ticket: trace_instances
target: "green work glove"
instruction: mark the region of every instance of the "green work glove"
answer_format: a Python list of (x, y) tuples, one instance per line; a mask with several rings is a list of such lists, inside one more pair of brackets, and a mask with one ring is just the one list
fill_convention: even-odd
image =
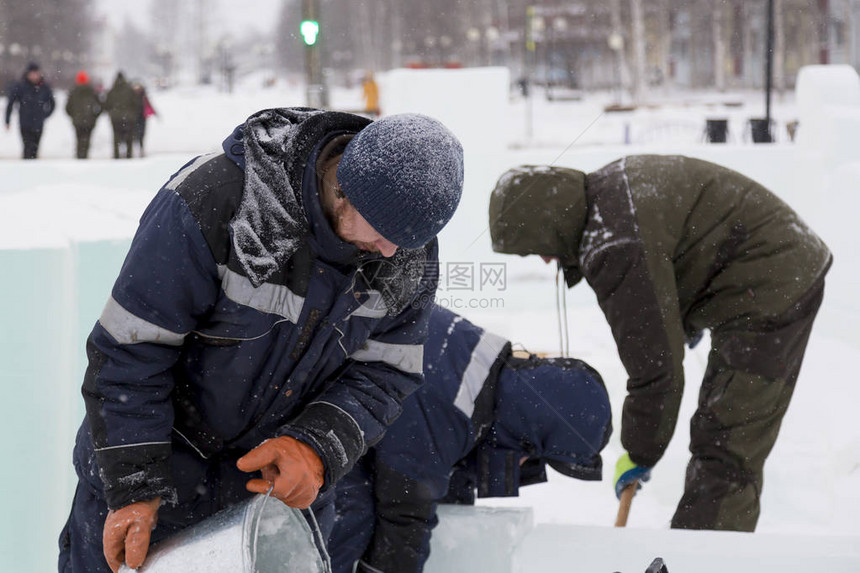
[(620, 499), (622, 491), (629, 485), (636, 481), (640, 482), (636, 490), (641, 489), (641, 482), (647, 482), (650, 478), (651, 467), (637, 466), (630, 458), (629, 453), (625, 452), (616, 462), (614, 478), (616, 497)]

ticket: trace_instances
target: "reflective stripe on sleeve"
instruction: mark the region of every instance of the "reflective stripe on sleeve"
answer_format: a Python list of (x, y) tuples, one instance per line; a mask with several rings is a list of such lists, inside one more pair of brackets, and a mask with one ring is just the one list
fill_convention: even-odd
[(508, 343), (506, 339), (485, 331), (473, 351), (469, 364), (464, 372), (462, 381), (455, 400), (454, 405), (466, 415), (471, 418), (475, 407), (475, 402), (485, 383), (492, 367), (501, 352)]
[(213, 152), (198, 157), (191, 163), (177, 173), (175, 177), (166, 184), (164, 188), (175, 191), (182, 182), (198, 168), (206, 163), (219, 153)]
[(177, 333), (161, 327), (136, 316), (124, 308), (112, 296), (108, 299), (98, 323), (120, 344), (134, 344), (147, 342), (175, 346), (182, 346), (186, 333)]
[(418, 374), (423, 373), (423, 345), (397, 344), (385, 343), (368, 339), (362, 348), (353, 353), (350, 357), (354, 360), (366, 362), (384, 362), (406, 373)]

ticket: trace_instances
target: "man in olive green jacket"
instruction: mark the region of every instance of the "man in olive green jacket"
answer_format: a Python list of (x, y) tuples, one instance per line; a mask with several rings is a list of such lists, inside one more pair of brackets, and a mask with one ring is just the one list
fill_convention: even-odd
[(134, 137), (138, 119), (142, 112), (142, 100), (125, 78), (122, 72), (118, 72), (113, 85), (107, 94), (103, 107), (109, 114), (114, 132), (114, 159), (122, 157), (121, 150), (126, 158), (132, 158)]
[(77, 142), (76, 155), (77, 159), (87, 159), (90, 147), (90, 138), (98, 117), (102, 111), (102, 100), (90, 82), (89, 75), (83, 70), (79, 70), (76, 75), (75, 86), (70, 90), (65, 108), (67, 113), (71, 118), (75, 130)]
[(616, 465), (616, 494), (632, 483), (648, 480), (651, 468), (661, 459), (675, 429), (684, 382), (682, 362), (685, 342), (694, 342), (705, 328), (711, 331), (711, 350), (696, 412), (691, 421), (691, 458), (687, 470), (685, 490), (672, 521), (672, 528), (754, 530), (759, 515), (764, 463), (773, 446), (795, 384), (813, 322), (823, 297), (824, 277), (833, 259), (827, 247), (784, 202), (750, 178), (712, 163), (679, 156), (627, 156), (590, 174), (561, 167), (521, 167), (508, 171), (499, 180), (490, 200), (490, 227), (494, 251), (519, 255), (536, 254), (559, 263), (569, 287), (586, 278), (608, 320), (629, 379), (623, 410), (621, 440), (626, 452)]

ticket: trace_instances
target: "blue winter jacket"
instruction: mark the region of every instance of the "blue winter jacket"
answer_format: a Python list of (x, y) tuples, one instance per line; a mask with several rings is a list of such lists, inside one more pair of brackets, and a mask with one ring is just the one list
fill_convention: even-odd
[(458, 500), (474, 501), (475, 489), (480, 497), (517, 496), (519, 486), (546, 481), (545, 463), (568, 476), (589, 480), (601, 479), (601, 451), (611, 434), (611, 415), (608, 397), (600, 375), (581, 360), (569, 359), (512, 358), (510, 343), (449, 311), (434, 305), (424, 356), (425, 385), (405, 401), (403, 413), (386, 435), (337, 486), (335, 526), (329, 544), (334, 573), (346, 573), (359, 558), (367, 570), (407, 572), (421, 571), (428, 556), (431, 530), (437, 524), (436, 505), (448, 499), (449, 486), (463, 488), (456, 492)]
[(35, 84), (29, 81), (25, 76), (15, 84), (9, 93), (5, 117), (6, 126), (10, 124), (12, 112), (15, 104), (19, 104), (19, 120), (20, 128), (24, 130), (37, 131), (42, 130), (45, 119), (52, 114), (55, 108), (55, 100), (50, 86), (42, 80)]
[[(224, 153), (200, 156), (187, 164), (163, 186), (146, 210), (108, 302), (87, 343), (89, 363), (83, 386), (87, 414), (76, 444), (75, 463), (82, 481), (112, 509), (159, 495), (184, 510), (181, 519), (195, 521), (246, 494), (242, 485), (250, 476), (235, 469), (235, 460), (269, 437), (291, 435), (313, 446), (325, 464), (325, 490), (339, 479), (400, 414), (402, 400), (422, 383), (422, 352), (437, 274), (436, 242), (386, 259), (343, 242), (330, 228), (317, 198), (317, 158), (341, 152), (349, 138), (370, 122), (349, 114), (302, 109), (260, 111), (223, 142)], [(259, 153), (275, 153), (267, 168), (285, 168), (287, 179), (267, 181)], [(277, 257), (265, 258), (279, 245), (293, 249), (287, 261), (258, 272)], [(306, 217), (306, 233), (288, 232), (287, 211)], [(248, 154), (247, 129), (254, 117), (261, 128), (254, 154)], [(267, 127), (271, 119), (283, 133)]]

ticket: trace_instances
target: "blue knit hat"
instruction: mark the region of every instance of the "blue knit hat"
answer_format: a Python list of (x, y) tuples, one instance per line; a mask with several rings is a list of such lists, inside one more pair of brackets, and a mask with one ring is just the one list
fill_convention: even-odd
[(463, 177), (463, 153), (461, 144), (451, 132), (437, 120), (418, 114), (401, 114), (387, 117), (371, 123), (356, 135), (348, 144), (338, 165), (337, 180), (342, 190), (351, 203), (373, 228), (389, 241), (402, 248), (418, 248), (430, 241), (447, 224), (457, 207), (462, 193)]

